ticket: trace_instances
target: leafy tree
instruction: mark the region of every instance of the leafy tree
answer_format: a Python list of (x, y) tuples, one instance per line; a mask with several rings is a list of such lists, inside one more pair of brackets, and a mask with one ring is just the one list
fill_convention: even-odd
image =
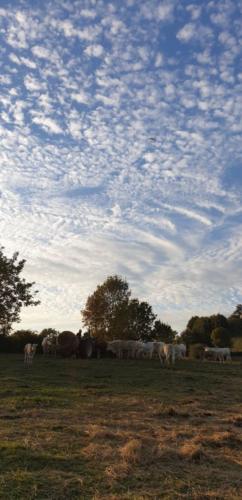
[(57, 337), (59, 335), (59, 331), (55, 330), (57, 329), (51, 328), (47, 328), (43, 329), (40, 333), (41, 334), (39, 334), (42, 339), (45, 337), (49, 336), (53, 337)]
[(12, 351), (17, 352), (23, 352), (24, 346), (28, 343), (38, 343), (40, 339), (40, 338), (36, 331), (34, 331), (30, 329), (19, 329), (21, 330), (17, 330), (10, 336), (12, 345)]
[(193, 326), (196, 320), (199, 319), (199, 316), (195, 316), (191, 317), (187, 324), (187, 327), (186, 328), (190, 330), (194, 329), (193, 328)]
[(139, 340), (146, 341), (152, 340), (153, 336), (153, 324), (156, 317), (152, 310), (152, 308), (147, 302), (143, 301), (141, 302), (137, 299), (131, 299), (124, 310), (123, 323), (126, 322), (125, 333), (126, 333), (125, 337), (131, 339), (135, 339)]
[(237, 318), (242, 319), (242, 304), (238, 304), (236, 307), (235, 311), (234, 311), (230, 317), (231, 318)]
[(117, 315), (123, 320), (121, 313), (128, 304), (130, 295), (129, 287), (127, 281), (116, 275), (107, 278), (102, 285), (98, 285), (93, 294), (88, 297), (84, 310), (82, 311), (84, 324), (90, 331), (91, 335), (101, 340), (109, 340), (120, 337), (123, 330), (123, 321), (117, 322)]
[(218, 327), (214, 329), (211, 334), (211, 339), (214, 345), (218, 347), (229, 347), (231, 344), (231, 338), (229, 330), (223, 327)]
[(174, 341), (175, 337), (175, 333), (172, 329), (171, 326), (158, 320), (156, 320), (154, 324), (153, 332), (152, 333), (153, 339), (154, 339), (162, 341), (166, 343), (171, 343)]
[(213, 330), (219, 327), (228, 328), (228, 321), (226, 317), (221, 314), (218, 314), (210, 316), (211, 328)]
[(25, 264), (26, 260), (18, 260), (18, 252), (15, 252), (11, 258), (6, 257), (3, 252), (3, 247), (0, 247), (0, 332), (3, 334), (7, 334), (10, 332), (12, 323), (20, 321), (20, 312), (23, 306), (37, 305), (41, 302), (35, 299), (35, 295), (39, 292), (31, 290), (35, 282), (30, 283), (20, 276)]
[(103, 284), (98, 286), (94, 293), (88, 297), (85, 309), (82, 311), (85, 325), (89, 328), (91, 336), (95, 337), (99, 340), (111, 340), (115, 338), (126, 339), (134, 339), (148, 340), (152, 339), (152, 330), (155, 316), (150, 305), (147, 302), (129, 298), (131, 294), (127, 282), (118, 276), (110, 276)]
[(231, 333), (231, 336), (234, 337), (242, 337), (242, 319), (236, 317), (232, 317), (228, 319), (228, 327)]
[(198, 343), (197, 342), (197, 337), (196, 333), (194, 333), (192, 329), (188, 328), (186, 328), (181, 334), (179, 337), (180, 340), (187, 345), (194, 344)]
[(199, 343), (209, 345), (211, 344), (211, 337), (210, 339), (212, 328), (211, 321), (209, 317), (198, 317), (194, 322), (192, 328), (192, 332), (196, 341), (196, 343)]

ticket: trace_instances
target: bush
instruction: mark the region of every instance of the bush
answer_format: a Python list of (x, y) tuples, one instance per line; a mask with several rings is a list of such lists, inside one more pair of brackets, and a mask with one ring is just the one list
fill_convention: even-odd
[(201, 344), (197, 344), (199, 343), (190, 345), (189, 350), (189, 357), (192, 359), (203, 359), (204, 351), (204, 346)]
[(235, 337), (231, 339), (232, 341), (233, 350), (236, 351), (242, 352), (242, 337), (236, 338), (238, 337)]
[(40, 337), (34, 331), (30, 330), (17, 330), (11, 335), (0, 335), (0, 351), (2, 352), (19, 353), (23, 353), (24, 347), (27, 343), (40, 343)]
[(12, 348), (11, 352), (22, 353), (24, 350), (24, 346), (28, 343), (34, 343), (38, 344), (39, 342), (39, 335), (35, 332), (31, 330), (17, 330), (10, 336), (12, 347)]
[(218, 327), (213, 330), (211, 334), (211, 339), (213, 343), (216, 347), (227, 347), (231, 346), (231, 338), (229, 330), (223, 327)]

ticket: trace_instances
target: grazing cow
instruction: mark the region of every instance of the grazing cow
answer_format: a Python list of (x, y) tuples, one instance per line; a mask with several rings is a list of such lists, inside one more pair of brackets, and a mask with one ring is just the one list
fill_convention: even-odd
[(164, 343), (164, 344), (159, 351), (159, 358), (162, 365), (163, 363), (163, 359), (169, 366), (171, 362), (173, 364), (175, 363), (176, 355), (176, 345), (172, 344), (168, 344)]
[(231, 353), (229, 348), (209, 347), (205, 347), (204, 352), (204, 357), (216, 361), (222, 362), (227, 361), (231, 361)]
[(131, 340), (115, 340), (107, 342), (107, 346), (106, 350), (113, 353), (117, 358), (121, 359), (125, 356), (127, 356), (127, 358), (135, 358), (139, 349), (141, 343), (139, 341)]
[(223, 361), (231, 361), (231, 352), (230, 348), (226, 347), (227, 348), (220, 348), (221, 350), (221, 354), (223, 357)]
[(34, 355), (35, 355), (38, 344), (33, 344), (29, 343), (25, 345), (24, 350), (24, 363), (29, 366), (30, 365), (32, 364)]
[(137, 356), (147, 357), (148, 359), (152, 359), (154, 351), (154, 342), (139, 342), (139, 344), (137, 350)]
[(137, 357), (137, 354), (139, 350), (142, 343), (140, 341), (132, 340), (126, 340), (128, 341), (124, 341), (123, 348), (124, 352), (128, 353), (127, 354), (127, 358), (129, 359), (129, 358), (133, 359)]
[(176, 356), (177, 359), (184, 359), (186, 356), (186, 345), (184, 344), (175, 344)]
[(162, 351), (163, 346), (165, 342), (153, 341), (148, 341), (150, 342), (141, 343), (143, 342), (138, 342), (137, 351), (137, 356), (147, 357), (148, 359), (152, 359), (155, 355), (159, 356), (159, 352)]
[(108, 352), (112, 352), (117, 358), (121, 359), (123, 355), (123, 350), (122, 345), (123, 347), (123, 341), (121, 340), (115, 340), (107, 342), (107, 350)]

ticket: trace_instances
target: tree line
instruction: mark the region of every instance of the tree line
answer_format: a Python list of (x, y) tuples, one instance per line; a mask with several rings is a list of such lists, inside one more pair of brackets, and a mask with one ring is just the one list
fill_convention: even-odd
[[(216, 314), (206, 317), (193, 316), (188, 322), (185, 330), (179, 335), (167, 324), (159, 319), (148, 302), (133, 298), (127, 280), (117, 275), (107, 277), (87, 299), (85, 306), (81, 312), (83, 323), (86, 329), (83, 333), (80, 329), (78, 334), (92, 337), (100, 341), (107, 341), (115, 339), (129, 339), (146, 341), (159, 340), (168, 343), (178, 340), (189, 345), (199, 343), (204, 345), (231, 346), (233, 337), (242, 336), (242, 304), (238, 305), (232, 315), (228, 318), (221, 314)], [(31, 306), (37, 306), (40, 302), (37, 298), (38, 291), (34, 289), (35, 282), (28, 282), (21, 276), (25, 263), (24, 259), (20, 260), (17, 252), (10, 258), (5, 257), (2, 246), (0, 248), (0, 350), (21, 351), (25, 342), (40, 342), (47, 334), (58, 335), (57, 331), (51, 328), (46, 328), (39, 334), (31, 330), (20, 330), (12, 331), (12, 324), (20, 321), (20, 314), (22, 307)]]

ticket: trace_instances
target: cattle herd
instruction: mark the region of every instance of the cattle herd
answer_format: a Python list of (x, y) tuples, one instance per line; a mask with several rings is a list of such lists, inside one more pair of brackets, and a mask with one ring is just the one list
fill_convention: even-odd
[[(110, 356), (120, 359), (159, 359), (162, 365), (173, 365), (178, 360), (184, 359), (187, 355), (187, 349), (185, 344), (181, 343), (174, 344), (155, 341), (144, 342), (133, 340), (114, 340), (106, 342), (99, 342), (89, 337), (85, 338), (81, 337), (70, 332), (63, 332), (57, 336), (48, 335), (42, 341), (41, 347), (44, 356), (55, 356), (60, 355), (63, 357), (76, 357), (89, 358), (94, 357), (98, 358)], [(201, 358), (222, 362), (231, 361), (231, 353), (229, 348), (211, 347), (203, 347)], [(31, 365), (38, 346), (37, 344), (27, 343), (24, 349), (24, 361), (26, 365)]]

